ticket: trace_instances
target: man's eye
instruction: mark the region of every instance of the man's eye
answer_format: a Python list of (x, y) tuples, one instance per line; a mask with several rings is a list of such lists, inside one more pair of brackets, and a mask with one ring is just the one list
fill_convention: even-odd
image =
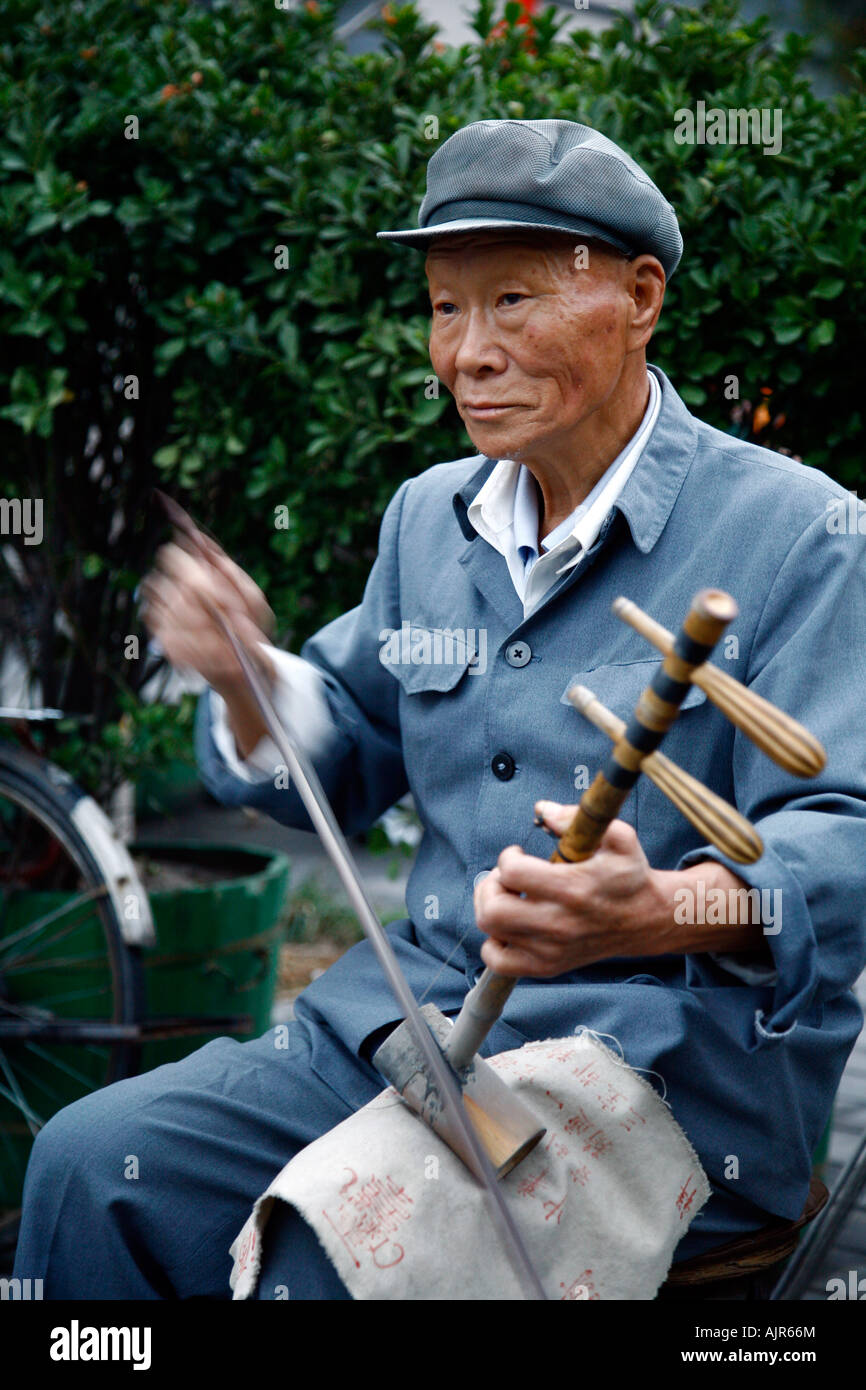
[(449, 316), (456, 311), (456, 305), (448, 301), (444, 301), (436, 304), (434, 307), (437, 314)]
[(512, 305), (517, 303), (526, 298), (526, 296), (519, 292), (509, 292), (502, 295), (500, 301), (510, 307)]

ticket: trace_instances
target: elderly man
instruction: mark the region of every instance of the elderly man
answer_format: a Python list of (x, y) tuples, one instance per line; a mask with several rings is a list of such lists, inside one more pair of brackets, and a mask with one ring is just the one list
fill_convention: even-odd
[[(425, 831), (407, 890), (408, 918), (389, 929), (412, 990), (453, 1015), (484, 965), (521, 978), (488, 1042), (493, 1052), (586, 1026), (617, 1039), (627, 1062), (659, 1086), (702, 1160), (714, 1193), (676, 1253), (682, 1260), (803, 1209), (813, 1153), (862, 1018), (850, 988), (865, 962), (860, 864), (866, 861), (866, 750), (852, 706), (862, 686), (866, 578), (861, 537), (829, 532), (825, 516), (844, 491), (824, 475), (696, 421), (645, 352), (683, 246), (673, 210), (642, 170), (605, 136), (569, 121), (484, 121), (459, 131), (431, 158), (419, 229), (381, 234), (425, 248), (432, 307), (431, 362), (456, 404), (479, 455), (435, 467), (400, 486), (382, 521), (379, 553), (360, 605), (323, 629), (294, 657), (266, 644), (267, 606), (255, 586), (215, 547), (210, 567), (169, 546), (149, 587), (149, 622), (172, 660), (197, 667), (212, 687), (200, 705), (198, 742), (203, 779), (226, 803), (258, 806), (288, 825), (309, 825), (296, 792), (274, 784), (277, 757), (203, 598), (218, 601), (260, 653), (278, 704), (308, 748), (346, 832), (360, 831), (410, 789)], [(287, 1050), (270, 1035), (244, 1045), (219, 1039), (184, 1062), (109, 1088), (60, 1113), (37, 1139), (29, 1175), (17, 1273), (44, 1279), (47, 1296), (227, 1297), (228, 1249), (255, 1198), (290, 1156), (371, 1098), (382, 1085), (369, 1059), (399, 1016), (368, 944), (357, 945), (300, 996)], [(695, 591), (710, 584), (734, 593), (742, 611), (720, 657), (732, 674), (803, 721), (827, 746), (828, 769), (808, 784), (778, 771), (693, 688), (665, 747), (759, 826), (766, 853), (747, 869), (725, 860), (644, 780), (589, 862), (549, 864), (550, 841), (532, 824), (535, 804), (556, 831), (609, 746), (563, 699), (577, 679), (625, 718), (658, 664), (639, 637), (610, 616), (611, 599), (625, 593), (676, 629)], [(292, 1298), (346, 1296), (305, 1225), (286, 1211), (272, 1218), (260, 1296), (288, 1286)], [(748, 886), (761, 890), (762, 914), (701, 913), (711, 890)], [(443, 630), (464, 635), (443, 661), (429, 658)], [(138, 1154), (140, 1181), (124, 1181), (125, 1154)]]

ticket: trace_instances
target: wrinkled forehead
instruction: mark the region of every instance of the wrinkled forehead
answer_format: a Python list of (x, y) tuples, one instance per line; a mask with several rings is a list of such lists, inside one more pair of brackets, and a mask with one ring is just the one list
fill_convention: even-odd
[(474, 274), (477, 269), (495, 267), (508, 269), (510, 262), (522, 271), (536, 267), (543, 273), (560, 275), (575, 262), (575, 254), (580, 247), (588, 253), (580, 262), (583, 267), (592, 267), (606, 275), (618, 270), (630, 257), (607, 243), (571, 231), (518, 229), (477, 230), (434, 238), (427, 249), (425, 267), (428, 279), (449, 273), (452, 268)]

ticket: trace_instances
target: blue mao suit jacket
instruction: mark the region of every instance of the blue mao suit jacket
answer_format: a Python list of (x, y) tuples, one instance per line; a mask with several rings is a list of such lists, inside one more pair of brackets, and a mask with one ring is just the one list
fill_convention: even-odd
[[(346, 833), (361, 831), (410, 789), (425, 831), (407, 889), (408, 919), (389, 928), (414, 993), (454, 1012), (482, 967), (473, 911), (473, 883), (512, 842), (547, 859), (551, 841), (531, 823), (536, 798), (576, 803), (576, 769), (598, 770), (610, 743), (563, 701), (566, 689), (579, 680), (624, 719), (661, 659), (645, 641), (611, 615), (611, 600), (623, 593), (676, 631), (697, 589), (716, 585), (734, 594), (741, 611), (714, 660), (735, 677), (798, 718), (824, 742), (829, 762), (818, 778), (800, 781), (774, 766), (693, 687), (664, 750), (757, 824), (766, 852), (754, 866), (734, 865), (703, 839), (644, 777), (623, 808), (652, 865), (668, 870), (714, 857), (730, 867), (782, 909), (766, 938), (777, 972), (751, 984), (709, 954), (610, 960), (550, 980), (523, 980), (513, 992), (494, 1040), (498, 1049), (587, 1027), (616, 1038), (629, 1064), (653, 1072), (722, 1199), (793, 1219), (803, 1210), (815, 1148), (863, 1017), (850, 987), (866, 963), (866, 740), (861, 702), (866, 701), (866, 568), (863, 537), (837, 520), (848, 494), (817, 470), (718, 431), (693, 417), (663, 373), (653, 367), (663, 389), (659, 418), (644, 453), (587, 554), (525, 618), (503, 559), (468, 523), (467, 508), (496, 463), (483, 455), (441, 464), (402, 484), (384, 514), (378, 555), (360, 605), (323, 628), (300, 652), (322, 672), (334, 723), (330, 747), (316, 760), (319, 774)], [(400, 1016), (366, 941), (351, 950), (300, 996), (299, 1016), (334, 1032), (357, 1055), (370, 1033)], [(243, 782), (229, 774), (213, 743), (207, 694), (198, 709), (197, 742), (202, 779), (222, 802), (257, 806), (288, 826), (310, 827), (296, 792)], [(450, 662), (382, 661), (379, 650), (406, 622), (420, 653), (427, 631), (484, 631), (487, 661), (473, 660), (471, 639)], [(358, 1103), (356, 1072), (326, 1078), (350, 1104)]]

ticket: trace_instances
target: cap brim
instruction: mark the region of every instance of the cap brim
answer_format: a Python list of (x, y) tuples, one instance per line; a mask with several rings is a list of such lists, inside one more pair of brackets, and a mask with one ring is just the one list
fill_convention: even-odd
[(426, 248), (434, 241), (446, 236), (480, 230), (494, 230), (549, 231), (582, 235), (605, 242), (626, 254), (631, 254), (631, 248), (621, 240), (600, 231), (597, 225), (577, 219), (564, 219), (560, 221), (527, 221), (503, 218), (480, 217), (476, 218), (463, 218), (429, 227), (377, 232), (377, 238)]

